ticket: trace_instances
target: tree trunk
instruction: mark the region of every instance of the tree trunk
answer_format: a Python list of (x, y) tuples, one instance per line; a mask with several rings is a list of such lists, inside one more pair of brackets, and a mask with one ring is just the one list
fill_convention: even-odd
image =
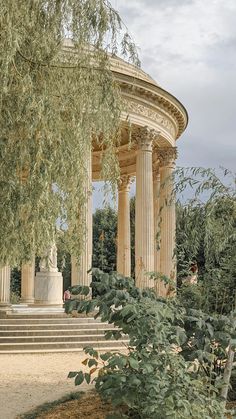
[(224, 371), (223, 378), (223, 386), (221, 390), (221, 396), (224, 400), (224, 401), (226, 405), (227, 398), (230, 382), (231, 375), (233, 366), (235, 351), (229, 346), (228, 356), (227, 359)]

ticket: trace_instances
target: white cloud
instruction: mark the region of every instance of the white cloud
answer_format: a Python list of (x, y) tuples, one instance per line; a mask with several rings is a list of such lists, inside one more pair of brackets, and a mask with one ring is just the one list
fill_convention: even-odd
[(127, 25), (135, 41), (140, 48), (140, 54), (143, 69), (149, 73), (161, 86), (176, 96), (183, 102), (190, 114), (190, 121), (188, 129), (178, 143), (180, 154), (179, 163), (185, 165), (225, 166), (234, 169), (235, 163), (235, 131), (234, 122), (236, 111), (235, 99), (236, 89), (235, 77), (236, 63), (236, 0), (230, 0), (166, 0), (113, 0), (112, 3), (119, 12)]

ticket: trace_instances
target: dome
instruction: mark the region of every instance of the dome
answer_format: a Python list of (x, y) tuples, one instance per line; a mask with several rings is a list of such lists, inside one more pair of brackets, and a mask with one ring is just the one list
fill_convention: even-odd
[[(117, 56), (111, 55), (110, 56), (111, 64), (111, 68), (112, 72), (117, 73), (118, 73), (136, 78), (155, 85), (157, 86), (157, 84), (153, 78), (152, 78), (140, 68), (127, 62), (123, 59)], [(63, 41), (63, 49), (65, 50), (72, 49), (74, 48), (74, 44), (72, 40), (66, 37)]]
[(153, 78), (146, 73), (140, 68), (131, 64), (120, 58), (116, 56), (112, 56), (111, 59), (111, 70), (115, 73), (119, 73), (136, 78), (155, 85), (158, 86), (158, 85)]

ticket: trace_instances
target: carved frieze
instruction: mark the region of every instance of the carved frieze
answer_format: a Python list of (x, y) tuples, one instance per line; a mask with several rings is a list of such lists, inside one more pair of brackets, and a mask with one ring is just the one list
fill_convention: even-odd
[(173, 123), (166, 117), (160, 113), (142, 104), (135, 101), (124, 99), (125, 106), (125, 110), (128, 112), (132, 112), (145, 117), (155, 122), (156, 122), (166, 130), (173, 136), (175, 136), (175, 128)]

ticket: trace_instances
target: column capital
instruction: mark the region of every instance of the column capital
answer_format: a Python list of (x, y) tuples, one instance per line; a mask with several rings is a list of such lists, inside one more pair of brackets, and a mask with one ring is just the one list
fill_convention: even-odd
[(169, 166), (173, 166), (174, 163), (177, 157), (177, 148), (175, 147), (160, 147), (162, 148), (158, 148), (157, 153), (158, 151), (158, 158), (160, 163), (160, 167)]
[(131, 176), (129, 175), (122, 175), (119, 180), (118, 183), (118, 192), (129, 192), (130, 188)]
[(133, 131), (134, 141), (137, 145), (138, 150), (148, 151), (152, 151), (153, 144), (158, 137), (159, 133), (159, 132), (153, 129), (148, 128), (147, 126), (143, 127), (137, 128)]

